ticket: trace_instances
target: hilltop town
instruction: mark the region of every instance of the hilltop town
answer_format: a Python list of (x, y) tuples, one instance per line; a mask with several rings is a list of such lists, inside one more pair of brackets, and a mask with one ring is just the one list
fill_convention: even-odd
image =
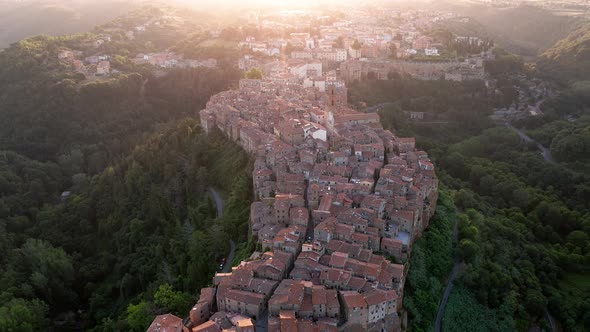
[[(63, 13), (73, 6), (25, 1), (15, 6), (27, 19), (0, 9), (12, 23), (7, 35), (31, 35), (0, 50), (0, 137), (0, 249), (0, 331), (261, 332), (388, 331), (589, 331), (590, 221), (590, 109), (588, 0), (555, 1), (517, 0), (390, 1), (230, 0), (207, 3), (146, 4), (124, 15), (123, 3), (79, 4), (100, 24), (85, 33), (80, 29), (34, 36), (52, 21), (85, 21), (84, 16)], [(105, 23), (115, 12), (123, 15)]]
[[(426, 152), (416, 149), (414, 138), (398, 137), (382, 127), (377, 114), (358, 112), (348, 107), (346, 83), (333, 71), (323, 72), (322, 63), (311, 60), (297, 65), (281, 62), (262, 79), (242, 79), (238, 89), (215, 94), (200, 113), (201, 126), (208, 132), (219, 130), (250, 153), (255, 160), (252, 178), (256, 201), (251, 206), (250, 231), (264, 249), (226, 273), (216, 273), (212, 288), (201, 289), (201, 296), (184, 324), (191, 331), (220, 331), (231, 327), (239, 331), (260, 330), (309, 330), (336, 331), (345, 329), (379, 331), (400, 330), (400, 322), (397, 312), (401, 307), (407, 266), (406, 262), (414, 241), (427, 226), (436, 206), (438, 181)], [(150, 330), (155, 330), (172, 322), (177, 325), (180, 319), (164, 315), (156, 318)]]
[[(401, 23), (397, 30), (376, 26), (365, 19), (368, 12), (356, 12), (346, 16), (355, 19), (335, 21), (320, 27), (318, 36), (297, 32), (290, 33), (289, 38), (248, 36), (238, 44), (244, 55), (238, 59), (238, 66), (244, 73), (260, 67), (263, 78), (240, 80), (239, 88), (214, 95), (199, 114), (201, 125), (206, 132), (220, 131), (247, 151), (255, 161), (252, 177), (255, 201), (250, 208), (250, 231), (261, 249), (226, 273), (216, 273), (212, 287), (201, 289), (201, 296), (185, 320), (169, 314), (156, 317), (148, 331), (158, 331), (167, 326), (194, 332), (231, 330), (240, 331), (395, 331), (402, 329), (398, 313), (402, 308), (404, 287), (412, 245), (428, 225), (435, 210), (438, 196), (438, 181), (427, 153), (417, 148), (413, 137), (399, 137), (382, 127), (378, 114), (359, 112), (348, 106), (347, 83), (368, 79), (390, 80), (394, 75), (426, 80), (488, 80), (483, 67), (483, 61), (494, 56), (487, 52), (490, 43), (479, 38), (457, 36), (445, 43), (422, 32), (438, 21), (457, 18), (453, 14), (414, 12), (379, 12), (382, 17), (397, 17)], [(262, 31), (295, 28), (300, 15), (278, 17), (250, 16)], [(451, 45), (458, 50), (462, 44), (467, 51), (465, 59), (448, 56)]]
[[(494, 43), (474, 36), (462, 36), (435, 32), (443, 22), (469, 20), (449, 12), (399, 11), (376, 7), (375, 11), (354, 9), (345, 10), (342, 19), (327, 16), (316, 16), (312, 13), (295, 11), (276, 15), (263, 15), (256, 13), (248, 15), (248, 22), (264, 33), (248, 36), (239, 43), (240, 49), (246, 53), (239, 63), (240, 69), (247, 70), (256, 66), (270, 71), (280, 61), (272, 58), (281, 54), (294, 64), (300, 61), (318, 61), (340, 70), (343, 78), (348, 82), (373, 78), (384, 80), (391, 78), (392, 73), (420, 79), (442, 79), (458, 81), (486, 79), (482, 62), (492, 56), (488, 51)], [(313, 32), (291, 32), (288, 38), (273, 35), (270, 31), (292, 31), (309, 30)], [(391, 22), (385, 24), (379, 22)]]
[[(444, 22), (462, 22), (470, 19), (444, 12), (399, 11), (380, 8), (376, 12), (366, 9), (344, 10), (341, 17), (321, 16), (316, 12), (300, 11), (265, 14), (254, 12), (245, 14), (246, 23), (237, 31), (210, 27), (198, 39), (212, 45), (228, 45), (236, 32), (241, 37), (232, 39), (235, 47), (220, 52), (236, 52), (230, 57), (245, 75), (236, 88), (213, 95), (199, 115), (201, 126), (206, 133), (220, 132), (243, 148), (254, 161), (252, 177), (254, 203), (250, 206), (249, 236), (256, 240), (258, 250), (227, 272), (216, 272), (211, 287), (201, 289), (199, 299), (185, 319), (169, 314), (156, 316), (148, 331), (181, 330), (196, 332), (223, 331), (397, 331), (402, 329), (403, 294), (412, 246), (426, 228), (435, 211), (438, 197), (438, 181), (428, 154), (417, 148), (414, 137), (401, 137), (382, 127), (379, 114), (368, 109), (361, 113), (359, 105), (349, 105), (347, 85), (365, 81), (405, 79), (482, 82), (489, 91), (498, 91), (496, 80), (485, 70), (484, 63), (495, 58), (492, 41), (473, 36), (462, 36), (436, 30)], [(218, 66), (218, 59), (206, 57), (192, 58), (176, 47), (161, 49), (138, 47), (139, 52), (124, 59), (107, 51), (113, 41), (111, 34), (117, 33), (117, 40), (133, 41), (155, 31), (170, 29), (179, 19), (165, 15), (129, 23), (126, 27), (106, 28), (86, 41), (83, 52), (73, 47), (59, 49), (58, 61), (89, 80), (136, 68), (147, 69), (162, 77), (172, 70)], [(495, 114), (500, 119), (528, 116), (524, 111), (533, 94), (538, 100), (546, 95), (543, 82), (519, 90), (519, 110)], [(423, 112), (408, 112), (411, 119), (424, 119)], [(117, 63), (113, 71), (110, 63), (115, 57)]]

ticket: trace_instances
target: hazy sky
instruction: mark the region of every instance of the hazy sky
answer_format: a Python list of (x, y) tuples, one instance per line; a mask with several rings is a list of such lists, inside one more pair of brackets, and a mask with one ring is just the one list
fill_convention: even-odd
[(374, 3), (408, 3), (431, 2), (436, 0), (217, 0), (213, 1), (207, 0), (175, 0), (178, 2), (194, 6), (213, 6), (217, 5), (226, 6), (254, 6), (277, 7), (291, 7), (312, 6), (316, 6), (320, 5), (325, 6), (332, 6), (336, 9), (344, 5)]

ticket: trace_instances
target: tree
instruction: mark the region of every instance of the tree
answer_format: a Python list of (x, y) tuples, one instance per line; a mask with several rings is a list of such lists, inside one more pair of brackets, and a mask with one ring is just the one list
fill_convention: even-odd
[(263, 75), (262, 71), (258, 68), (254, 67), (247, 72), (246, 71), (245, 77), (248, 79), (258, 79), (256, 80), (262, 79)]
[(51, 305), (72, 303), (76, 299), (76, 295), (72, 290), (71, 285), (74, 279), (74, 270), (71, 257), (65, 253), (63, 249), (59, 248), (55, 248), (49, 243), (45, 241), (33, 239), (28, 239), (20, 251), (22, 259), (22, 263), (29, 274), (29, 282), (38, 294), (44, 298)]
[(234, 27), (227, 27), (222, 30), (220, 34), (220, 37), (227, 40), (234, 40), (236, 41), (240, 39), (241, 37), (241, 35), (238, 30)]
[(49, 310), (47, 305), (43, 302), (37, 299), (30, 301), (18, 298), (17, 299), (13, 299), (9, 302), (4, 304), (0, 307), (0, 331), (12, 331), (19, 332), (47, 330), (47, 321), (46, 317)]
[(131, 331), (142, 332), (146, 331), (149, 326), (153, 320), (154, 314), (149, 304), (145, 301), (140, 301), (137, 305), (129, 304), (127, 311), (127, 322), (131, 330)]
[(355, 40), (351, 46), (352, 49), (356, 50), (360, 50), (362, 48), (362, 44), (356, 39)]
[(473, 262), (473, 261), (477, 254), (479, 249), (478, 248), (476, 244), (472, 241), (468, 239), (464, 239), (460, 241), (459, 247), (459, 251), (461, 255), (462, 258), (467, 262)]
[(342, 48), (340, 49), (344, 48), (344, 40), (342, 36), (339, 36), (336, 40), (334, 44), (334, 47), (337, 48)]
[(467, 171), (465, 159), (461, 153), (457, 152), (453, 152), (443, 158), (442, 165), (444, 165), (446, 169), (452, 176), (460, 178), (464, 176)]
[(158, 289), (154, 295), (154, 303), (158, 306), (165, 312), (172, 312), (177, 315), (182, 315), (189, 310), (192, 301), (191, 297), (187, 294), (181, 292), (175, 291), (173, 287), (169, 284), (162, 284)]
[(397, 48), (396, 44), (392, 42), (389, 47), (390, 58), (395, 59), (397, 59)]
[(547, 300), (543, 294), (538, 290), (534, 289), (530, 289), (526, 291), (525, 306), (528, 312), (532, 315), (536, 317), (542, 316), (544, 311), (547, 304)]

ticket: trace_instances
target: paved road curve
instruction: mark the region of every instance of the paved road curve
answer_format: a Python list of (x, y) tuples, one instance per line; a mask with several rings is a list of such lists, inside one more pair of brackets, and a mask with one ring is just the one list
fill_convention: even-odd
[(552, 163), (555, 163), (550, 151), (548, 148), (546, 148), (538, 142), (527, 135), (522, 131), (521, 130), (516, 128), (509, 123), (510, 122), (505, 122), (504, 125), (510, 129), (514, 131), (526, 142), (534, 142), (540, 151), (545, 161)]
[[(225, 273), (230, 272), (232, 267), (235, 254), (235, 245), (234, 241), (230, 239), (229, 241), (230, 247), (230, 251), (227, 258), (224, 266), (221, 272)], [(213, 197), (215, 201), (217, 209), (217, 218), (221, 217), (223, 213), (223, 201), (221, 197), (217, 191), (210, 186), (209, 190)]]
[[(269, 310), (265, 309), (261, 316), (255, 320), (256, 328), (256, 332), (267, 332), (268, 328), (268, 311)], [(225, 264), (221, 272), (226, 273), (230, 272), (232, 268), (233, 262), (235, 255), (235, 243), (230, 239), (230, 252), (228, 256)], [(222, 216), (223, 210), (223, 201), (221, 197), (217, 191), (211, 187), (209, 189), (215, 201), (217, 208), (217, 212), (218, 218)]]
[[(454, 265), (446, 286), (443, 297), (439, 305), (438, 311), (435, 323), (435, 332), (441, 332), (441, 327), (442, 319), (444, 315), (446, 305), (451, 292), (453, 287), (453, 283), (457, 276), (461, 268), (462, 263), (456, 254), (454, 260)], [(458, 221), (456, 217), (453, 232), (453, 241), (456, 242), (458, 238)]]
[(384, 102), (386, 103), (381, 103), (373, 106), (367, 107), (364, 112), (367, 113), (372, 113), (377, 112), (381, 109), (385, 107), (392, 106), (396, 104), (393, 102)]
[(217, 191), (211, 187), (210, 186), (209, 190), (213, 197), (217, 208), (217, 217), (219, 218), (222, 216), (223, 212), (223, 201), (221, 197)]

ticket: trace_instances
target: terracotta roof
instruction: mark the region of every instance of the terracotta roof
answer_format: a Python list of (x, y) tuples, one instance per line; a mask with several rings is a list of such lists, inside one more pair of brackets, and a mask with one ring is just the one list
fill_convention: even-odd
[(147, 332), (182, 332), (183, 326), (182, 319), (178, 317), (171, 314), (166, 314), (157, 316), (149, 327)]
[(221, 332), (222, 330), (214, 321), (210, 320), (193, 328), (190, 330), (193, 332)]
[(324, 269), (321, 273), (320, 279), (322, 279), (335, 282), (341, 282), (348, 281), (351, 277), (351, 276), (350, 272), (341, 269), (327, 268), (328, 269)]
[(300, 310), (303, 312), (311, 312), (313, 311), (312, 294), (310, 294), (304, 293), (303, 299)]
[(367, 307), (367, 304), (363, 296), (359, 293), (355, 291), (343, 291), (339, 292), (341, 293), (343, 301), (343, 305), (346, 307), (351, 308), (356, 308), (361, 307), (359, 308)]
[(351, 278), (347, 285), (350, 289), (357, 290), (361, 290), (366, 285), (367, 281), (363, 278), (358, 277), (355, 277)]
[(329, 263), (331, 267), (338, 268), (344, 268), (345, 265), (348, 259), (348, 254), (346, 253), (338, 252), (334, 252), (331, 256), (330, 263)]
[(238, 290), (234, 289), (227, 290), (226, 298), (232, 300), (249, 304), (257, 305), (261, 305), (263, 303), (265, 295), (263, 294), (256, 293)]

